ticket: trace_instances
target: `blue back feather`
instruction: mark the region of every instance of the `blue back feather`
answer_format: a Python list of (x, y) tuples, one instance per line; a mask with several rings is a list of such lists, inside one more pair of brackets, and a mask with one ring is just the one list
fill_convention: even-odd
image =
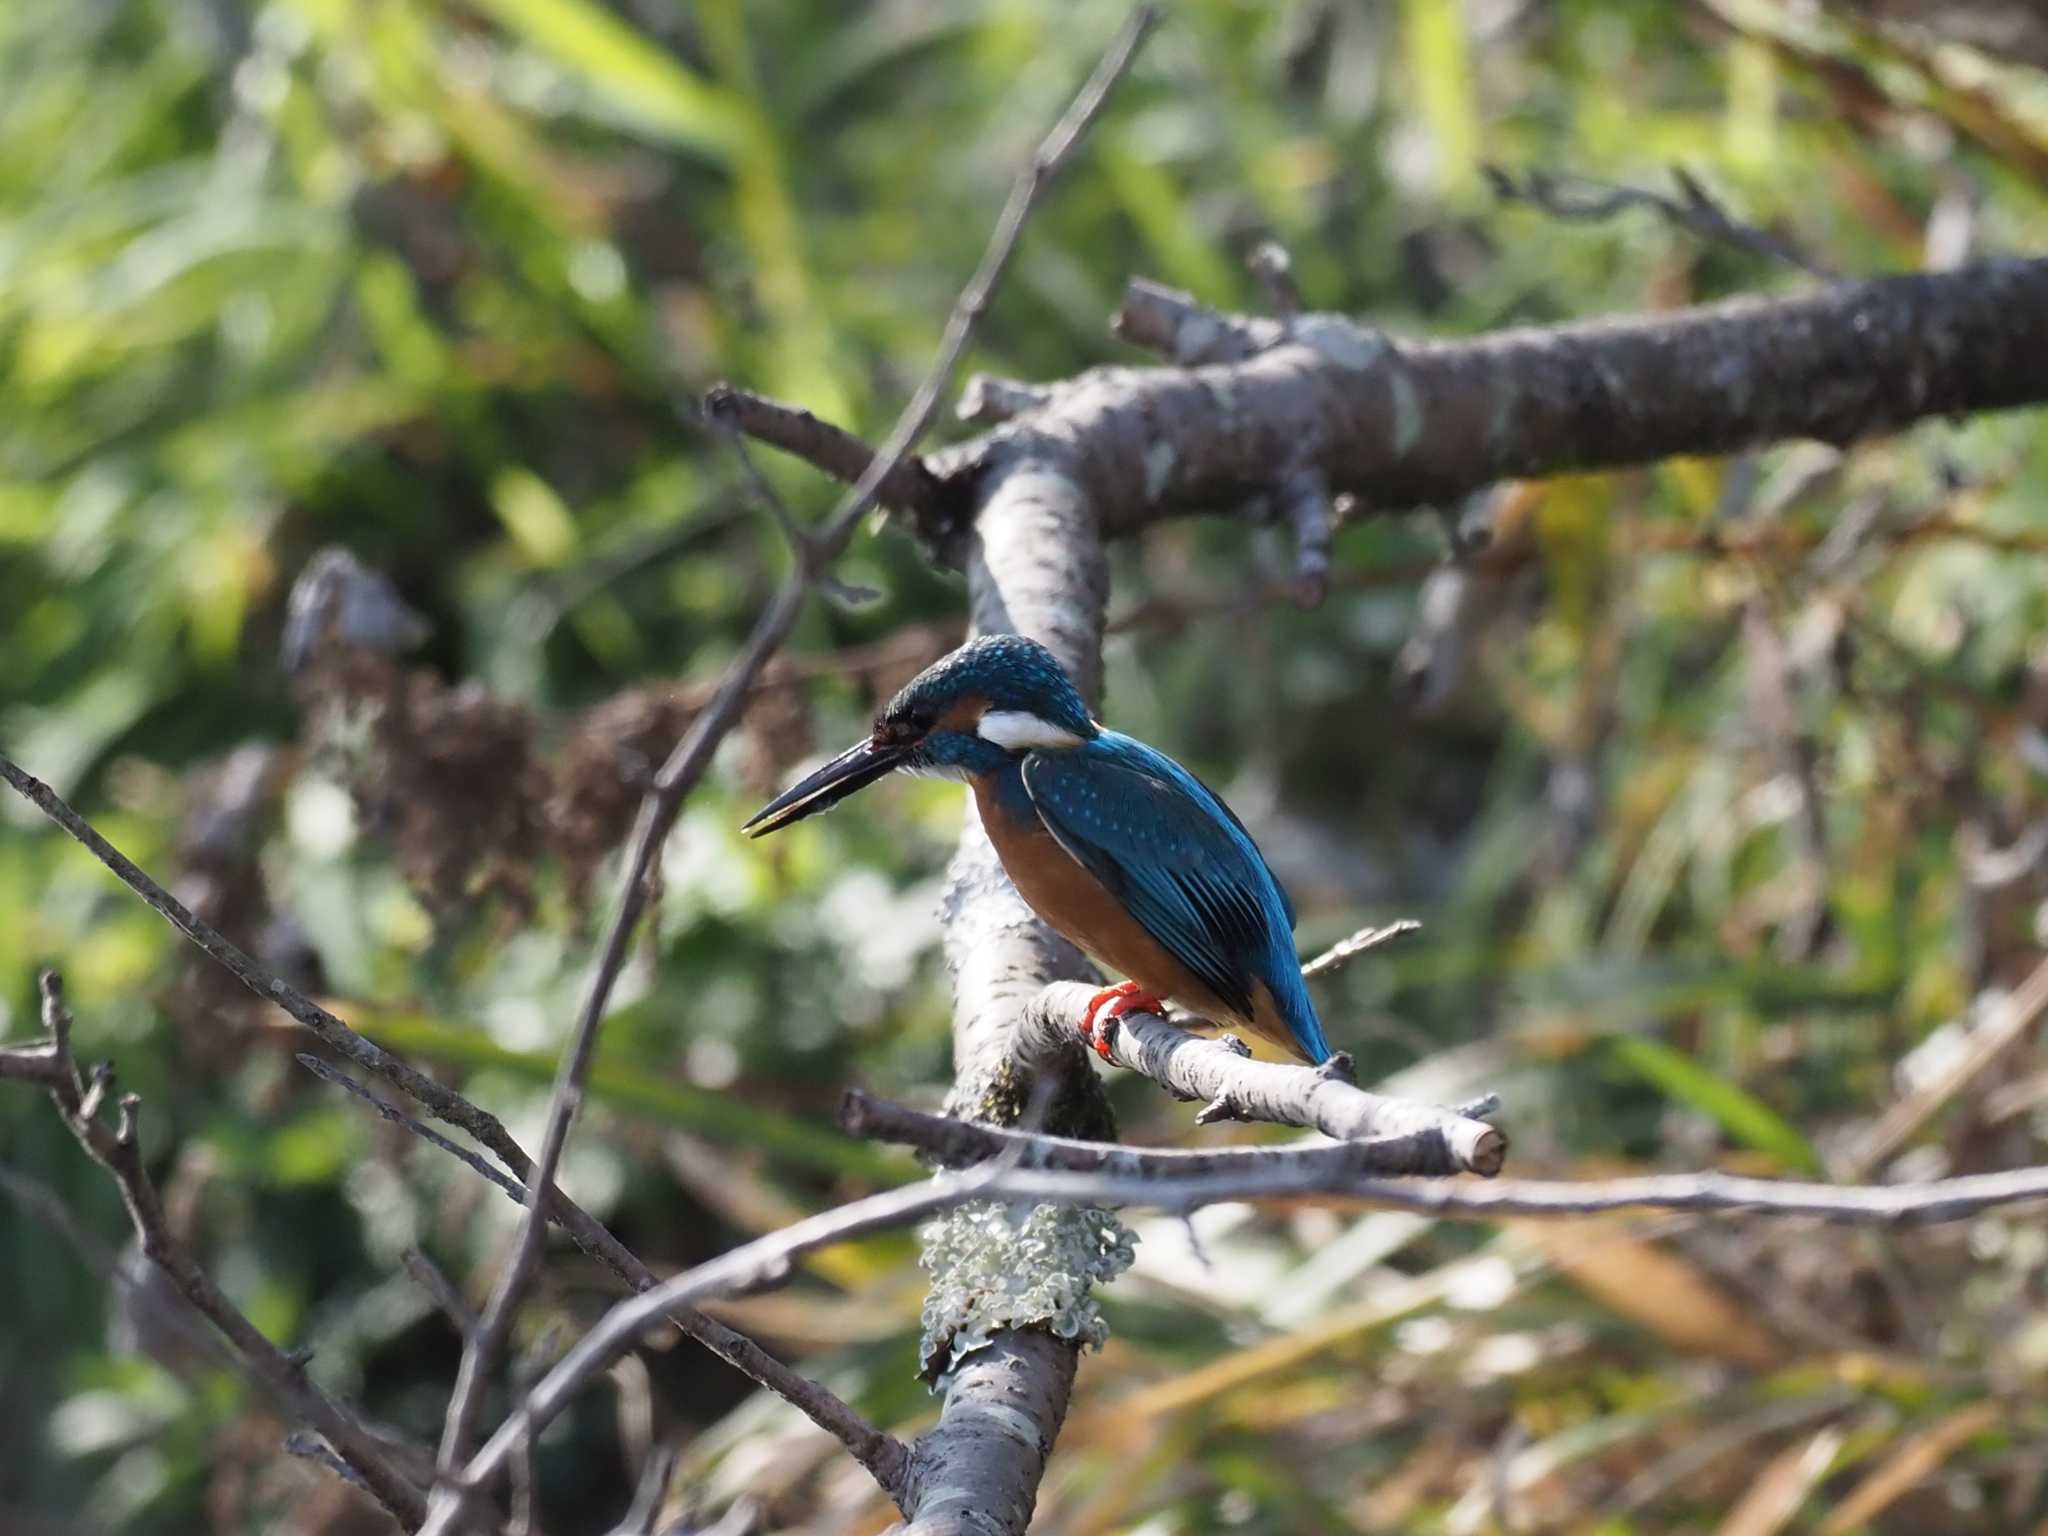
[(1246, 1019), (1252, 1015), (1254, 982), (1265, 983), (1295, 1039), (1314, 1062), (1326, 1060), (1329, 1050), (1300, 974), (1292, 933), (1296, 914), (1248, 832), (1219, 797), (1173, 760), (1129, 736), (1105, 729), (1076, 747), (1033, 752), (1023, 760), (1022, 780), (1038, 813), (1059, 843), (1122, 900), (1147, 933)]

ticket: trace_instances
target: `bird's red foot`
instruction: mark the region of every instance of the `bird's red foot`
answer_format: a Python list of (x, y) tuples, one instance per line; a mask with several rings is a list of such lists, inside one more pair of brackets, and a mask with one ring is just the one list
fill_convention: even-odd
[(1097, 1032), (1098, 1023), (1106, 1023), (1132, 1012), (1146, 1012), (1164, 1015), (1165, 1009), (1163, 1000), (1142, 990), (1136, 982), (1127, 980), (1097, 992), (1086, 1007), (1079, 1026), (1084, 1042), (1106, 1061), (1111, 1059), (1109, 1036)]

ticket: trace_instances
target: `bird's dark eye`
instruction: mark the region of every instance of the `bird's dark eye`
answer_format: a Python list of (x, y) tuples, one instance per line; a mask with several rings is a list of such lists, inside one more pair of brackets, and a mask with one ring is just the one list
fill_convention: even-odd
[(873, 736), (878, 745), (900, 745), (918, 741), (928, 732), (929, 723), (907, 715), (879, 717), (875, 722)]

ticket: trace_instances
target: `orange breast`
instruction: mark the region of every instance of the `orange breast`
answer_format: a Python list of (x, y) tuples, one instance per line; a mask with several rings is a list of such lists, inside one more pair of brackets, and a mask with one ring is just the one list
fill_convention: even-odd
[(1025, 901), (1047, 923), (1108, 970), (1134, 980), (1144, 991), (1173, 1001), (1220, 1022), (1259, 1027), (1261, 1021), (1240, 1018), (1143, 929), (1110, 891), (1060, 846), (1035, 815), (1022, 820), (1006, 815), (995, 793), (977, 781), (975, 789), (980, 816), (1005, 869)]

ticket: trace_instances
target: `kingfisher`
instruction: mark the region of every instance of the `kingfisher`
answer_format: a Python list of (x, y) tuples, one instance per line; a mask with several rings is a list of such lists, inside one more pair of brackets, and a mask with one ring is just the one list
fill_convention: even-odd
[(1092, 718), (1080, 693), (1051, 652), (1026, 636), (992, 635), (973, 639), (912, 678), (875, 716), (871, 733), (756, 812), (743, 829), (756, 838), (827, 809), (896, 770), (957, 778), (971, 786), (984, 827), (1010, 880), (1036, 914), (1107, 970), (1129, 979), (1097, 992), (1079, 1022), (1083, 1039), (1109, 1060), (1109, 1043), (1099, 1026), (1132, 1011), (1162, 1013), (1169, 999), (1220, 1024), (1246, 1029), (1315, 1065), (1331, 1054), (1302, 977), (1292, 935), (1296, 920), (1291, 901), (1246, 829), (1217, 794), (1165, 754)]

